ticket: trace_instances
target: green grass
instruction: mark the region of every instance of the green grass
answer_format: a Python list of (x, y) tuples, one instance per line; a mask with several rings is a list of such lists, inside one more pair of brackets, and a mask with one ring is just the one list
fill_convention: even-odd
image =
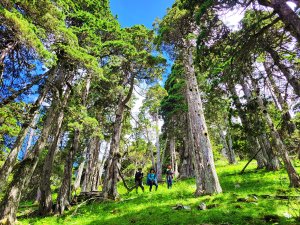
[[(55, 224), (90, 225), (94, 224), (113, 225), (124, 225), (129, 224), (150, 225), (160, 224), (164, 225), (211, 224), (258, 224), (300, 224), (296, 220), (300, 213), (300, 199), (286, 200), (279, 200), (273, 197), (277, 195), (300, 196), (299, 190), (288, 188), (289, 182), (285, 171), (268, 172), (263, 170), (255, 170), (255, 163), (251, 163), (248, 167), (245, 174), (241, 175), (239, 173), (246, 162), (241, 162), (237, 165), (229, 166), (221, 162), (217, 162), (217, 168), (219, 177), (223, 190), (222, 194), (210, 196), (194, 197), (195, 184), (193, 179), (175, 182), (173, 187), (170, 191), (166, 188), (166, 184), (161, 184), (156, 192), (149, 192), (148, 186), (143, 194), (140, 189), (138, 195), (134, 191), (128, 194), (121, 184), (119, 190), (122, 198), (117, 202), (92, 203), (88, 205), (81, 206), (74, 215), (75, 207), (63, 216), (41, 217), (25, 218), (19, 219), (19, 224), (40, 224), (49, 225)], [(258, 198), (257, 202), (238, 202), (237, 198), (245, 198), (255, 194)], [(279, 222), (266, 222), (263, 218), (267, 215), (278, 215)], [(192, 208), (190, 210), (175, 210), (171, 208), (179, 203)], [(197, 210), (197, 206), (203, 202), (208, 206), (214, 206), (216, 207), (203, 211)], [(284, 216), (287, 212), (294, 217), (289, 219)], [(269, 195), (272, 197), (263, 198), (262, 195)], [(297, 168), (299, 172), (300, 163), (298, 162)], [(24, 215), (24, 210), (19, 213)]]

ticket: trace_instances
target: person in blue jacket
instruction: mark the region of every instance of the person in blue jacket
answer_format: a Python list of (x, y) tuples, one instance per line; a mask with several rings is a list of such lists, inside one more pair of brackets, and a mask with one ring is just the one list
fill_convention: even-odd
[(151, 169), (147, 176), (147, 185), (151, 186), (150, 187), (150, 192), (152, 191), (152, 187), (153, 185), (157, 187), (156, 188), (155, 190), (159, 189), (158, 188), (157, 177), (155, 173), (155, 170), (153, 169)]

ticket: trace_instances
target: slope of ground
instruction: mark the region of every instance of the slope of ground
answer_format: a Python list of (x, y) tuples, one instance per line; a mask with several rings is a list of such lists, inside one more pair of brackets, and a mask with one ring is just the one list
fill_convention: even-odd
[[(26, 207), (20, 211), (19, 224), (39, 224), (48, 225), (52, 224), (85, 225), (99, 224), (108, 225), (124, 225), (128, 224), (149, 225), (157, 225), (218, 224), (285, 224), (300, 224), (299, 218), (300, 214), (300, 191), (296, 189), (292, 189), (288, 188), (288, 177), (283, 169), (276, 172), (269, 172), (262, 170), (255, 170), (255, 163), (251, 163), (243, 175), (238, 174), (246, 162), (241, 162), (237, 165), (229, 166), (219, 161), (217, 168), (222, 187), (224, 192), (222, 194), (211, 196), (205, 196), (196, 198), (192, 195), (195, 189), (194, 180), (177, 181), (171, 190), (166, 189), (166, 184), (160, 184), (158, 191), (149, 192), (147, 185), (145, 193), (143, 194), (140, 189), (138, 195), (134, 191), (128, 194), (120, 184), (120, 191), (122, 198), (117, 202), (93, 203), (79, 207), (74, 206), (74, 208), (61, 217), (52, 216), (43, 218), (39, 217), (26, 218), (26, 214), (30, 210)], [(203, 202), (207, 208), (206, 210), (199, 210), (198, 207)], [(299, 173), (300, 161), (296, 165)], [(182, 204), (185, 209), (180, 209)], [(173, 208), (177, 205), (179, 209)]]

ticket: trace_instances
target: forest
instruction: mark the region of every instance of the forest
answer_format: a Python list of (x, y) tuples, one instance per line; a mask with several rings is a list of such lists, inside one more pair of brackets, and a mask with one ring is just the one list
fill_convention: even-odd
[[(0, 0), (0, 225), (27, 224), (151, 224), (179, 225), (194, 224), (300, 224), (300, 0), (175, 0), (162, 18), (154, 20), (152, 30), (141, 24), (122, 28), (117, 16), (112, 13), (109, 0)], [(155, 170), (157, 190), (150, 191), (145, 179), (151, 168)], [(142, 169), (145, 192), (136, 188), (135, 177), (138, 168)], [(223, 19), (232, 12), (243, 17), (235, 26), (231, 26)], [(168, 168), (172, 169), (173, 187), (167, 189)]]

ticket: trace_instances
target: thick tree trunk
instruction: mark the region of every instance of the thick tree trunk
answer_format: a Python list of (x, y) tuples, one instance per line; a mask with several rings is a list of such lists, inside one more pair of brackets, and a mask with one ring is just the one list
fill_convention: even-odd
[(219, 182), (214, 163), (212, 149), (207, 129), (201, 100), (194, 68), (193, 63), (193, 59), (191, 43), (188, 43), (187, 48), (183, 50), (183, 61), (185, 72), (187, 86), (187, 90), (188, 112), (189, 112), (191, 129), (193, 137), (195, 166), (196, 184), (197, 187), (195, 195), (219, 193), (223, 191), (222, 190)]
[(277, 0), (271, 0), (270, 5), (271, 3), (271, 6), (274, 10), (279, 16), (279, 17), (285, 25), (286, 29), (296, 38), (299, 44), (300, 44), (300, 19), (298, 15), (287, 5), (287, 1)]
[(109, 150), (110, 142), (107, 142), (106, 145), (105, 150), (103, 154), (103, 157), (102, 157), (99, 169), (99, 175), (98, 173), (99, 179), (99, 184), (103, 183), (102, 182), (102, 177), (105, 163), (107, 159)]
[[(35, 129), (34, 128), (30, 128), (29, 130), (29, 134), (27, 144), (25, 150), (24, 149), (23, 159), (25, 159), (28, 152), (32, 144), (33, 137), (35, 132)], [(38, 114), (36, 114), (33, 119), (34, 123), (33, 126), (35, 126), (36, 122), (35, 123), (36, 119), (36, 118)]]
[(44, 162), (39, 187), (40, 192), (39, 205), (39, 214), (42, 215), (47, 215), (51, 213), (52, 213), (52, 205), (53, 207), (51, 188), (51, 181), (50, 181), (52, 170), (55, 155), (58, 147), (58, 143), (60, 142), (61, 129), (64, 116), (64, 111), (60, 111), (58, 118), (58, 121), (56, 125), (52, 131), (54, 136), (53, 135), (53, 140), (51, 144)]
[(229, 163), (230, 164), (235, 164), (236, 162), (235, 152), (234, 152), (232, 140), (231, 135), (229, 129), (228, 131), (226, 140), (228, 147)]
[(94, 137), (90, 142), (88, 153), (89, 151), (89, 153), (86, 160), (87, 164), (87, 166), (85, 176), (85, 180), (84, 182), (85, 186), (83, 187), (83, 191), (86, 192), (94, 191), (98, 189), (97, 187), (98, 179), (98, 174), (99, 170), (97, 169), (99, 158), (99, 157), (101, 142), (99, 138), (100, 137)]
[(219, 133), (223, 146), (226, 151), (226, 155), (229, 164), (235, 164), (236, 162), (234, 151), (232, 147), (232, 142), (231, 138), (230, 133), (226, 132), (228, 133), (224, 134), (224, 130), (219, 126)]
[(148, 128), (145, 128), (146, 131), (147, 143), (148, 141), (147, 145), (148, 149), (150, 152), (151, 156), (152, 168), (155, 168), (155, 159), (153, 150), (152, 143), (150, 139)]
[(267, 163), (266, 166), (267, 170), (271, 171), (275, 171), (280, 169), (280, 163), (278, 158), (274, 152), (274, 151), (270, 143), (266, 133), (262, 134), (258, 137), (259, 141), (261, 147), (264, 152), (265, 158), (267, 159)]
[(103, 184), (103, 193), (105, 198), (117, 199), (118, 195), (119, 195), (117, 191), (118, 173), (119, 160), (121, 156), (119, 152), (120, 137), (121, 137), (122, 124), (124, 109), (125, 104), (124, 106), (122, 99), (119, 102), (113, 129), (112, 140), (111, 142), (109, 155), (107, 161), (107, 165), (106, 172)]
[[(183, 179), (188, 178), (194, 177), (193, 155), (193, 146), (191, 138), (188, 137), (188, 133), (184, 138), (184, 145), (181, 152), (180, 153), (180, 159), (181, 163), (179, 169), (179, 178)], [(186, 132), (189, 133), (191, 133), (190, 132)], [(188, 124), (187, 126), (189, 126)], [(188, 131), (188, 129), (186, 130)]]
[(71, 201), (71, 190), (72, 174), (73, 164), (76, 152), (78, 151), (79, 147), (80, 132), (79, 129), (75, 128), (74, 133), (73, 142), (71, 147), (66, 158), (62, 183), (58, 194), (55, 210), (55, 213), (62, 214), (64, 213), (65, 208), (69, 206)]
[(53, 104), (47, 114), (46, 120), (45, 120), (42, 132), (32, 151), (28, 154), (27, 158), (20, 163), (11, 183), (1, 203), (0, 208), (0, 221), (7, 220), (7, 224), (14, 224), (16, 217), (17, 211), (21, 197), (22, 191), (26, 188), (35, 169), (39, 159), (39, 155), (42, 150), (45, 146), (50, 132), (53, 125), (57, 124), (59, 111), (63, 110), (67, 102), (68, 97), (66, 95), (62, 104), (63, 105)]
[[(102, 190), (104, 198), (116, 199), (119, 195), (117, 190), (117, 186), (119, 170), (119, 161), (121, 156), (119, 150), (122, 127), (123, 116), (126, 105), (130, 99), (132, 95), (134, 84), (134, 75), (131, 75), (129, 82), (130, 82), (130, 88), (126, 97), (123, 99), (124, 95), (120, 94), (115, 117), (115, 121), (113, 126), (112, 141), (111, 139), (110, 150), (109, 155), (106, 163), (107, 165), (106, 172), (103, 184), (103, 190)], [(128, 81), (126, 78), (124, 81), (124, 86)]]
[[(39, 96), (30, 110), (28, 114), (28, 118), (26, 120), (23, 124), (20, 132), (14, 144), (12, 149), (9, 154), (5, 162), (1, 168), (0, 171), (0, 191), (6, 183), (7, 179), (13, 168), (16, 162), (17, 158), (17, 156), (20, 150), (30, 127), (31, 127), (35, 124), (35, 120), (34, 119), (41, 105), (49, 90), (49, 85), (46, 84), (42, 92)], [(51, 72), (50, 76), (54, 75)], [(54, 72), (54, 70), (51, 71)]]
[[(90, 147), (91, 145), (89, 144), (86, 148), (85, 146), (83, 153), (84, 159), (80, 164), (78, 169), (76, 178), (74, 184), (74, 189), (76, 195), (76, 190), (80, 187), (81, 179), (83, 173), (84, 167), (89, 158), (87, 155), (89, 155)], [(88, 74), (86, 81), (85, 88), (82, 93), (82, 104), (85, 108), (87, 105), (87, 101), (90, 90), (91, 78), (91, 74)], [(81, 191), (85, 191), (86, 188), (87, 168), (84, 175), (84, 180)]]
[(159, 182), (162, 181), (162, 170), (161, 159), (161, 155), (159, 139), (159, 119), (158, 114), (157, 112), (155, 116), (156, 130), (156, 151), (157, 149), (156, 158), (156, 169), (157, 179)]
[(178, 167), (176, 153), (176, 145), (175, 147), (176, 142), (175, 137), (172, 133), (170, 136), (170, 141), (169, 139), (170, 145), (170, 164), (173, 170), (175, 177), (178, 177)]
[(74, 190), (76, 194), (76, 191), (80, 186), (83, 172), (86, 161), (86, 158), (87, 148), (86, 146), (83, 152), (83, 159), (78, 168), (76, 178), (74, 184)]

